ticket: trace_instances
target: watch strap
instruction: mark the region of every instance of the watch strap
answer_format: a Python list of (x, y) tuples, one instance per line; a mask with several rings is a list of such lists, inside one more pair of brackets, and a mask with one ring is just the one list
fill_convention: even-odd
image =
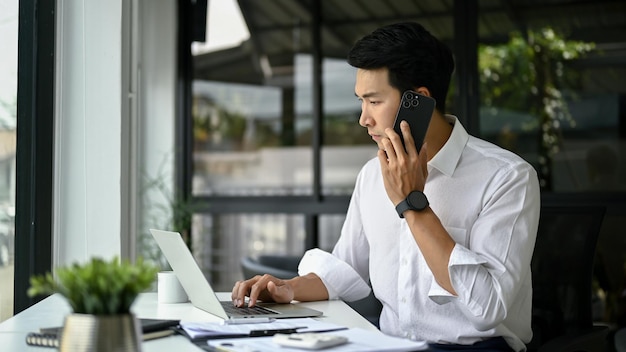
[[(404, 218), (403, 213), (408, 210), (422, 211), (429, 206), (428, 200), (423, 192), (419, 191), (411, 191), (407, 197), (396, 206), (396, 210), (400, 218)], [(415, 202), (415, 205), (411, 200), (412, 198)]]
[(411, 209), (407, 199), (405, 199), (399, 203), (395, 208), (400, 218), (404, 218), (404, 217), (403, 213), (406, 211)]

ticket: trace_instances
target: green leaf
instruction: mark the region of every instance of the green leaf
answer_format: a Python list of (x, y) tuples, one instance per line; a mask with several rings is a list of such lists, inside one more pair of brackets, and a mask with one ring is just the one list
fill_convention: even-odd
[(139, 293), (149, 288), (155, 278), (158, 271), (158, 267), (144, 261), (140, 257), (134, 265), (126, 260), (121, 262), (118, 257), (114, 257), (111, 261), (106, 261), (100, 258), (92, 258), (89, 262), (82, 264), (75, 263), (67, 267), (60, 267), (55, 270), (56, 280), (50, 272), (43, 275), (35, 275), (30, 278), (30, 286), (27, 293), (30, 297), (55, 293), (59, 293), (66, 298), (75, 313), (102, 315), (122, 314), (129, 313), (132, 304)]

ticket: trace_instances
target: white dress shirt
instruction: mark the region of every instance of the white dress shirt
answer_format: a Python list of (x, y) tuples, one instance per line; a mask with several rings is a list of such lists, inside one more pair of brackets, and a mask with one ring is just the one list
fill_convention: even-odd
[(457, 294), (453, 295), (437, 284), (405, 220), (399, 217), (385, 190), (378, 157), (368, 161), (359, 173), (339, 240), (331, 254), (318, 249), (307, 251), (299, 266), (299, 274), (316, 273), (326, 285), (330, 299), (357, 300), (370, 293), (369, 281), (376, 297), (384, 304), (380, 319), (380, 329), (387, 334), (436, 343), (470, 344), (494, 336), (502, 336), (515, 351), (523, 351), (532, 337), (531, 324), (532, 291), (530, 264), (536, 236), (540, 207), (540, 192), (536, 172), (526, 161), (514, 154), (490, 143), (468, 135), (456, 117), (447, 115), (447, 119), (454, 125), (450, 138), (439, 152), (428, 163), (428, 176), (424, 191), (432, 209), (456, 244), (452, 252), (448, 265), (451, 282)]

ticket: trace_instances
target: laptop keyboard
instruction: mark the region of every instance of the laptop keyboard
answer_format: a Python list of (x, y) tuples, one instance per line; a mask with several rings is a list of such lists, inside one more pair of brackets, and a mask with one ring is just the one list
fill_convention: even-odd
[(275, 315), (280, 313), (264, 307), (259, 306), (251, 307), (243, 306), (245, 307), (235, 307), (232, 302), (226, 301), (222, 301), (221, 303), (223, 307), (227, 314), (232, 315), (230, 314), (237, 315)]

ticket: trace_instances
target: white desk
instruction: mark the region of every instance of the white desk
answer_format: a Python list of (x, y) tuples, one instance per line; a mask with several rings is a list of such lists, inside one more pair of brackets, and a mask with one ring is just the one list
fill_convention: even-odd
[[(54, 295), (47, 298), (0, 324), (0, 350), (5, 351), (54, 351), (55, 349), (40, 347), (28, 346), (25, 342), (26, 335), (43, 327), (62, 326), (66, 315), (70, 313), (70, 308), (64, 298), (58, 295)], [(219, 321), (219, 318), (194, 307), (190, 303), (180, 304), (158, 304), (156, 293), (142, 293), (133, 304), (132, 310), (138, 318), (165, 319), (184, 319), (188, 321)], [(378, 329), (340, 300), (299, 303), (324, 312), (324, 316), (317, 319), (349, 327), (358, 327), (380, 333)], [(143, 352), (172, 352), (203, 351), (180, 334), (168, 337), (144, 342), (142, 346)], [(218, 293), (219, 299), (229, 299), (231, 293)]]

